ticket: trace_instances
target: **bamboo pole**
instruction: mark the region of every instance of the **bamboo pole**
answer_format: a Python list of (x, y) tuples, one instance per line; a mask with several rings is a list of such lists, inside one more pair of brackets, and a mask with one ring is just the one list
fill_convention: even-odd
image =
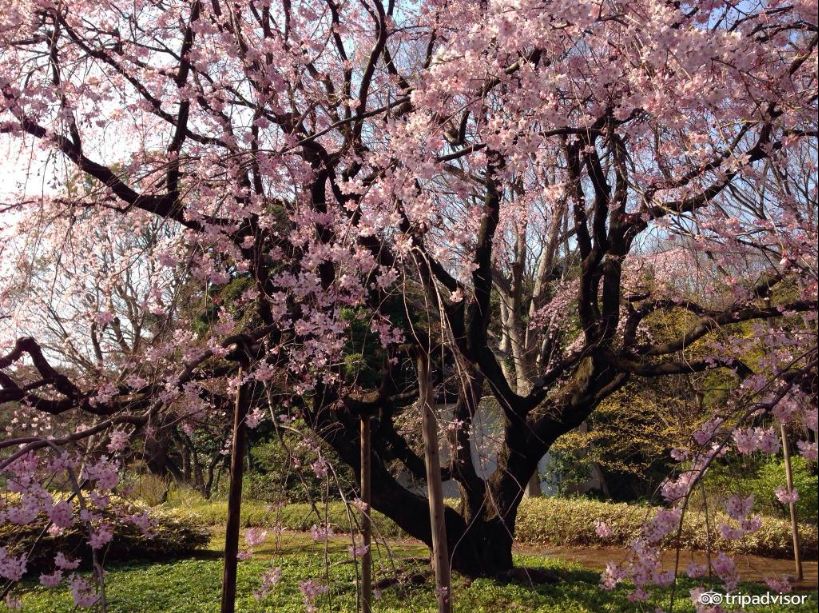
[[(234, 409), (233, 432), (231, 455), (229, 497), (228, 495), (228, 511), (224, 552), (224, 564), (221, 605), (221, 613), (234, 613), (235, 607), (237, 568), (238, 562), (238, 549), (240, 526), (240, 515), (244, 458), (246, 445), (246, 431), (245, 418), (247, 410), (246, 394), (245, 385), (240, 385)], [(242, 376), (242, 368), (238, 374), (240, 380)]]
[(451, 593), (449, 560), (447, 544), (439, 453), (437, 423), (432, 404), (432, 392), (430, 384), (430, 371), (428, 357), (422, 351), (417, 358), (419, 385), (419, 392), (422, 408), (422, 426), (429, 507), (433, 549), (433, 561), (436, 583), (436, 596), (439, 613), (451, 613)]
[[(795, 502), (791, 500), (788, 504), (789, 508), (793, 543), (795, 568), (797, 575), (797, 579), (801, 581), (804, 577), (803, 567), (801, 557), (799, 533)], [(787, 492), (791, 497), (793, 492), (793, 481), (791, 460), (786, 432), (784, 424), (780, 424), (780, 431), (782, 442), (786, 479)]]
[(371, 448), (370, 417), (362, 414), (360, 422), (360, 491), (361, 499), (365, 506), (362, 510), (361, 526), (363, 543), (365, 549), (361, 559), (362, 570), (361, 583), (361, 604), (363, 613), (371, 613), (372, 591), (372, 576), (371, 537), (372, 528), (370, 516), (371, 510)]

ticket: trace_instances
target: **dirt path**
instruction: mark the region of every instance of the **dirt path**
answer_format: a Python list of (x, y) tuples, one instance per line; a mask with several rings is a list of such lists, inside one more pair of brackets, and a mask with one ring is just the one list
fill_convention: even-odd
[[(609, 547), (563, 547), (519, 545), (514, 549), (521, 553), (549, 556), (578, 563), (590, 569), (602, 570), (609, 561), (619, 562), (624, 559), (629, 551), (625, 548)], [(796, 575), (793, 560), (767, 558), (750, 555), (738, 555), (734, 557), (742, 580), (761, 581), (770, 576)], [(799, 589), (817, 589), (817, 561), (804, 561), (803, 568), (805, 577), (803, 581), (792, 584)], [(680, 554), (680, 573), (683, 574), (689, 562), (705, 563), (707, 559), (705, 552), (684, 550)], [(671, 570), (675, 567), (675, 551), (666, 551), (662, 558), (664, 569)]]

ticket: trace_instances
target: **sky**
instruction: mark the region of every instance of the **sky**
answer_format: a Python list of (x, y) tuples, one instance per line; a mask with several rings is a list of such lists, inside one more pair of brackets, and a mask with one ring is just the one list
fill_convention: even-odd
[(47, 157), (45, 153), (36, 148), (32, 148), (31, 143), (25, 143), (18, 139), (13, 139), (7, 135), (0, 135), (0, 203), (8, 203), (21, 193), (31, 195), (47, 193), (52, 193), (42, 173), (48, 173)]

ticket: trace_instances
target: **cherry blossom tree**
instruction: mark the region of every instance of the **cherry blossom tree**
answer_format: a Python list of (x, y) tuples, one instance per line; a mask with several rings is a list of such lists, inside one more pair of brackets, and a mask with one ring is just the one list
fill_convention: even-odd
[[(798, 449), (815, 461), (815, 414), (808, 411), (816, 369), (816, 4), (809, 1), (707, 2), (449, 2), (224, 1), (13, 0), (0, 18), (0, 131), (15, 142), (51, 153), (85, 177), (81, 194), (55, 180), (56, 198), (19, 197), (48, 213), (20, 233), (36, 243), (48, 218), (85, 238), (71, 262), (86, 262), (100, 292), (88, 297), (61, 263), (57, 277), (77, 315), (57, 314), (87, 328), (84, 346), (47, 347), (24, 314), (41, 309), (41, 289), (2, 293), (5, 356), (0, 357), (0, 402), (48, 425), (34, 434), (10, 431), (0, 468), (16, 475), (16, 487), (33, 511), (51, 511), (55, 502), (41, 484), (49, 472), (69, 470), (78, 440), (108, 435), (115, 454), (120, 435), (220, 408), (218, 398), (234, 398), (241, 388), (253, 422), (298, 415), (352, 468), (359, 470), (358, 415), (374, 413), (372, 506), (428, 545), (433, 541), (424, 497), (402, 485), (388, 466), (396, 462), (421, 479), (425, 467), (406, 425), (418, 411), (417, 354), (427, 354), (449, 454), (441, 473), (460, 485), (460, 507), (445, 511), (448, 547), (454, 569), (472, 576), (509, 571), (517, 507), (539, 460), (559, 437), (582, 424), (599, 403), (631, 380), (721, 369), (736, 374), (736, 393), (679, 455), (689, 467), (663, 489), (669, 501), (683, 500), (716, 453), (773, 446), (761, 415), (813, 428)], [(134, 316), (154, 311), (159, 323), (169, 315), (167, 275), (183, 269), (204, 296), (229, 285), (239, 288), (204, 327), (177, 311), (168, 329), (143, 336), (119, 314), (115, 278), (124, 273), (145, 290)], [(487, 394), (502, 408), (502, 434), (494, 473), (481, 477), (473, 457), (472, 422)], [(637, 564), (610, 572), (608, 583), (635, 576), (639, 590), (657, 576), (654, 548), (682, 511), (676, 506), (658, 519), (637, 549)], [(92, 236), (103, 228), (115, 238), (157, 223), (166, 229), (163, 239), (109, 271), (97, 264), (114, 248)], [(96, 325), (97, 344), (127, 342), (126, 362), (99, 365), (91, 329)], [(111, 487), (109, 455), (98, 452), (87, 481)], [(34, 271), (34, 249), (2, 253), (9, 267)], [(658, 335), (653, 320), (675, 312), (685, 325)], [(60, 357), (73, 350), (93, 367), (78, 370)], [(4, 576), (21, 574), (5, 561)]]

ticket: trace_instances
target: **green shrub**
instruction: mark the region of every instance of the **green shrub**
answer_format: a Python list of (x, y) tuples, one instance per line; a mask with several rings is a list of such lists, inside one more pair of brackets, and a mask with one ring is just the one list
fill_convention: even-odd
[(165, 501), (174, 482), (168, 477), (163, 477), (147, 472), (126, 471), (123, 479), (121, 483), (123, 490), (128, 492), (128, 498), (138, 500), (150, 507), (158, 505)]
[[(252, 470), (246, 473), (243, 482), (243, 488), (247, 498), (269, 502), (304, 502), (321, 498), (326, 488), (325, 480), (317, 477), (309, 466), (320, 457), (310, 445), (304, 445), (304, 436), (288, 433), (284, 435), (284, 444), (273, 434), (269, 440), (251, 445)], [(332, 481), (329, 487), (329, 495), (337, 499), (339, 485), (345, 493), (351, 492), (355, 483), (355, 478), (350, 468), (340, 462), (332, 450), (324, 446), (321, 450), (322, 457), (334, 467), (339, 483)], [(294, 469), (294, 462), (300, 467)]]
[[(525, 498), (520, 505), (516, 523), (515, 538), (519, 543), (576, 546), (625, 546), (638, 537), (643, 526), (651, 519), (658, 508), (645, 505), (603, 502), (582, 498)], [(710, 530), (706, 535), (703, 516), (690, 510), (685, 517), (681, 538), (681, 547), (702, 550), (709, 548), (737, 553), (776, 557), (791, 557), (793, 552), (789, 521), (763, 516), (761, 529), (737, 541), (724, 539), (718, 535), (719, 525), (726, 522), (726, 516), (718, 514), (714, 521), (709, 522)], [(280, 527), (287, 530), (306, 531), (313, 525), (326, 521), (339, 531), (347, 531), (351, 525), (344, 503), (333, 501), (326, 506), (318, 504), (318, 515), (310, 504), (296, 503), (277, 507), (254, 501), (246, 501), (242, 503), (241, 520), (243, 526)], [(192, 499), (185, 506), (205, 523), (223, 526), (227, 516), (227, 503), (223, 501), (207, 501)], [(800, 524), (801, 553), (805, 559), (816, 559), (818, 537), (816, 524)], [(373, 512), (373, 523), (378, 534), (385, 537), (404, 537), (408, 536), (393, 521), (380, 513)], [(605, 521), (612, 534), (604, 539), (596, 534), (595, 520)], [(665, 544), (673, 545), (671, 539)]]
[[(739, 495), (751, 493), (755, 496), (755, 509), (764, 514), (789, 519), (789, 507), (779, 502), (774, 493), (776, 489), (786, 483), (784, 462), (782, 458), (764, 457), (740, 458), (728, 464), (714, 464), (707, 474), (704, 481), (710, 497), (722, 502), (721, 498), (726, 498), (735, 494)], [(812, 471), (812, 465), (800, 456), (793, 456), (792, 461), (793, 483), (799, 494), (799, 500), (796, 505), (798, 518), (803, 522), (815, 522), (819, 508), (819, 493), (816, 476)]]
[[(99, 553), (107, 561), (128, 561), (136, 559), (167, 559), (187, 556), (207, 545), (210, 539), (210, 531), (204, 522), (194, 514), (177, 508), (147, 508), (113, 497), (110, 509), (101, 513), (105, 521), (114, 528), (113, 540)], [(54, 535), (44, 531), (48, 524), (45, 515), (33, 522), (20, 527), (9, 523), (0, 525), (0, 547), (5, 547), (12, 555), (28, 552), (28, 571), (53, 570), (53, 560), (56, 552), (62, 552), (71, 557), (80, 558), (86, 566), (90, 563), (91, 553), (83, 526), (77, 525)], [(146, 535), (139, 527), (120, 519), (124, 515), (146, 512), (150, 515), (152, 527)]]
[[(800, 521), (816, 521), (819, 510), (819, 493), (816, 476), (811, 473), (810, 466), (807, 460), (799, 455), (791, 458), (792, 464), (793, 484), (799, 495), (799, 499), (796, 504), (797, 514)], [(757, 479), (752, 490), (755, 495), (755, 500), (766, 509), (770, 509), (771, 513), (778, 512), (783, 517), (789, 517), (788, 506), (779, 502), (774, 493), (777, 488), (786, 484), (784, 460), (772, 458), (760, 467)]]
[[(333, 501), (326, 505), (318, 503), (315, 508), (308, 503), (295, 503), (279, 506), (253, 500), (242, 501), (240, 520), (242, 527), (280, 527), (285, 530), (300, 531), (307, 531), (314, 525), (327, 523), (337, 531), (349, 531), (350, 526), (357, 526), (358, 512), (354, 510), (349, 515), (343, 502)], [(227, 518), (227, 502), (192, 498), (185, 504), (185, 508), (206, 524), (213, 526), (224, 526)], [(379, 536), (388, 537), (403, 537), (408, 536), (393, 521), (380, 513), (374, 512), (372, 518), (374, 529)], [(172, 499), (165, 508), (173, 509), (172, 504), (178, 504), (178, 500)]]
[[(639, 536), (641, 529), (658, 509), (649, 506), (602, 502), (579, 498), (544, 498), (523, 500), (517, 517), (515, 536), (519, 542), (559, 545), (626, 545)], [(710, 531), (706, 532), (704, 518), (695, 511), (688, 511), (685, 516), (679, 542), (683, 548), (704, 550), (708, 548), (737, 553), (776, 557), (791, 557), (793, 552), (790, 523), (781, 519), (764, 516), (759, 530), (738, 540), (725, 540), (719, 534), (719, 524), (729, 522), (724, 514), (719, 514), (709, 522)], [(801, 551), (805, 558), (816, 559), (818, 537), (816, 525), (800, 524)], [(604, 521), (612, 532), (605, 540), (596, 535), (596, 520)], [(668, 538), (666, 545), (673, 545), (673, 538)]]

